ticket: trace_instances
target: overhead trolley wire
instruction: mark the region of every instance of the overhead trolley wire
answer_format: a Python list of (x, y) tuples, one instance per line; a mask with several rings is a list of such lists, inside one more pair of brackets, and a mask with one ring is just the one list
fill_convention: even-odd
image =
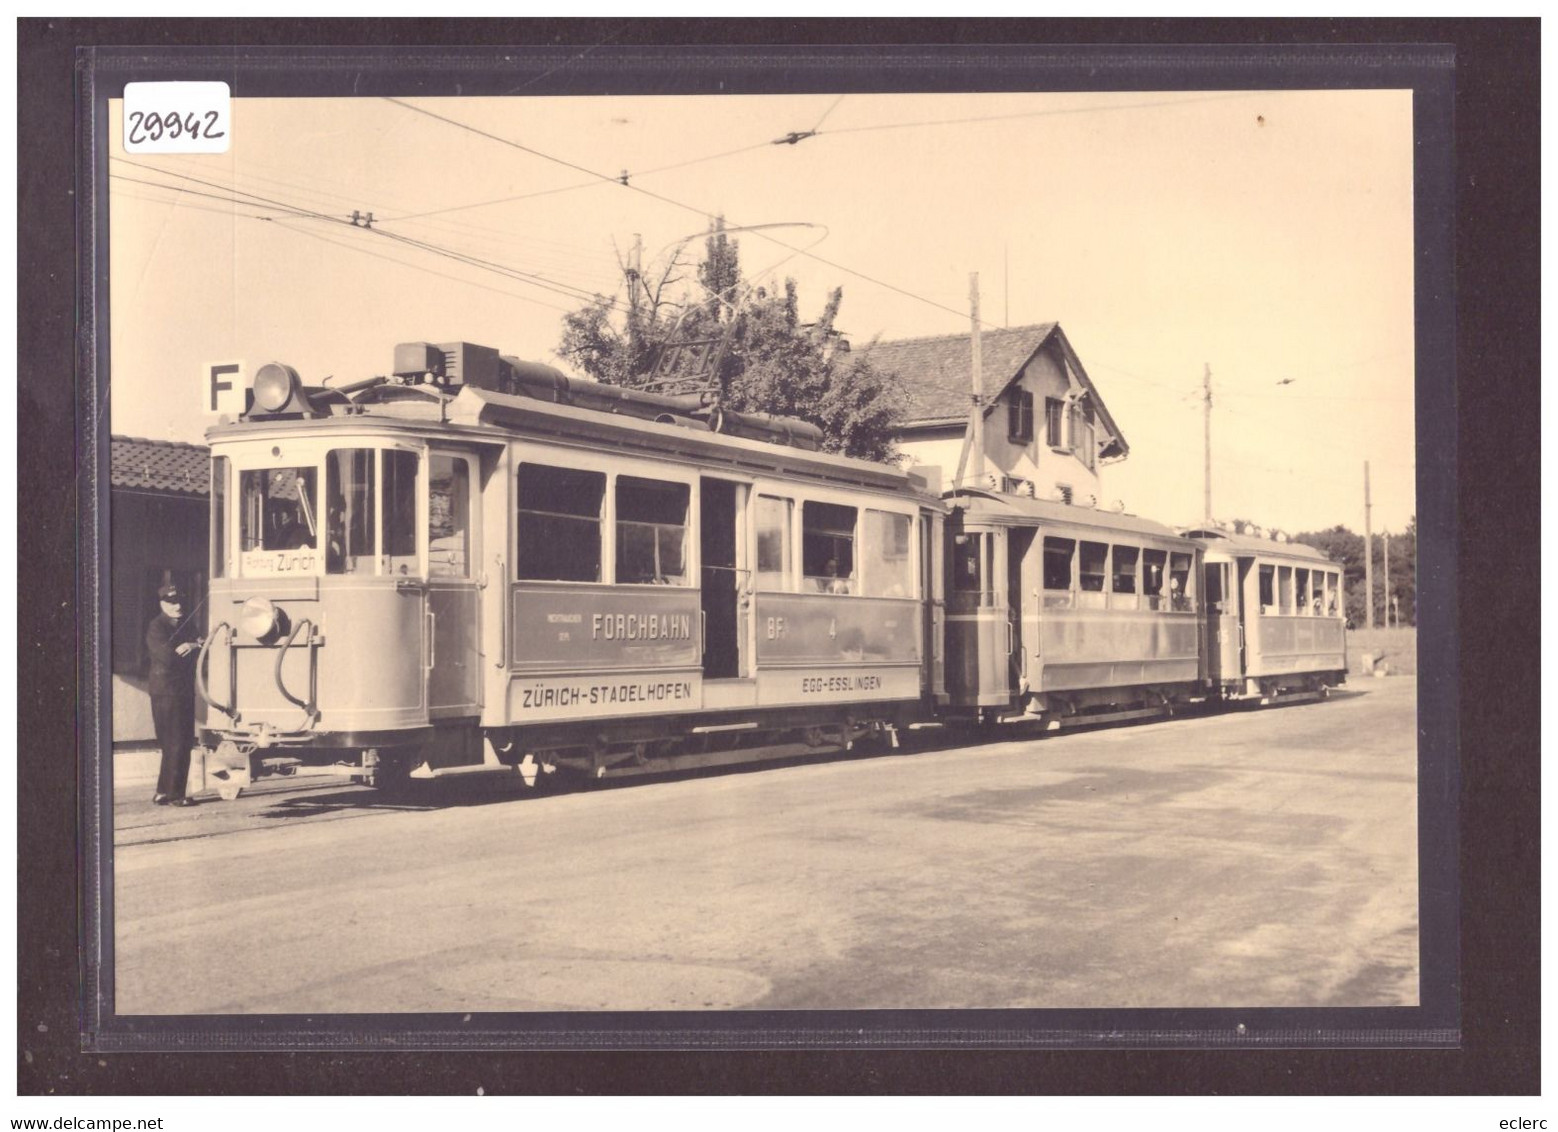
[[(438, 255), (576, 300), (591, 301), (600, 296), (598, 292), (550, 279), (542, 275), (463, 253), (401, 234), (355, 224), (348, 218), (299, 207), (288, 202), (230, 188), (219, 183), (119, 158), (113, 159), (127, 164), (252, 198), (248, 200), (199, 191), (180, 185), (167, 184), (114, 174), (117, 178), (177, 193), (206, 197), (252, 208), (255, 201), (277, 208), (294, 217), (319, 219), (335, 224), (356, 229), (433, 254)], [(258, 221), (274, 220), (270, 217), (254, 216)], [(607, 300), (614, 309), (619, 305), (613, 300)]]
[[(694, 206), (634, 184), (627, 180), (594, 171), (570, 161), (398, 99), (388, 98), (390, 102), (433, 119), (576, 171), (588, 174), (600, 180), (615, 183), (639, 194), (705, 218), (715, 215), (711, 211)], [(760, 238), (819, 263), (906, 297), (962, 318), (968, 317), (968, 312), (953, 308), (858, 270), (827, 259), (813, 252), (800, 248), (758, 231)], [(994, 329), (993, 324), (981, 323)]]
[(425, 266), (384, 254), (362, 246), (330, 238), (318, 231), (300, 227), (294, 227), (282, 221), (277, 221), (278, 226), (292, 233), (304, 236), (430, 275), (492, 292), (565, 313), (570, 313), (569, 309), (537, 298), (435, 270)]

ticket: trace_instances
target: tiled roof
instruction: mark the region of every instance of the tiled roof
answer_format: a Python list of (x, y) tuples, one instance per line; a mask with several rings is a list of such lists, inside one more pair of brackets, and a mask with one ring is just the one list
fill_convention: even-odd
[[(908, 395), (905, 425), (964, 422), (969, 412), (971, 347), (969, 334), (915, 339), (878, 342), (868, 348), (869, 361), (880, 371), (897, 373)], [(987, 400), (998, 396), (1033, 354), (1056, 329), (1057, 323), (1046, 323), (984, 332), (981, 336), (982, 385)]]
[(203, 497), (209, 494), (209, 451), (205, 446), (118, 436), (111, 436), (110, 483), (112, 487)]
[[(896, 372), (909, 397), (904, 428), (962, 424), (967, 421), (970, 403), (971, 342), (968, 334), (879, 342), (867, 347), (870, 363), (883, 372)], [(1097, 417), (1112, 440), (1101, 449), (1104, 457), (1123, 457), (1130, 449), (1057, 322), (1047, 322), (1027, 326), (984, 331), (981, 336), (982, 385), (988, 414), (1001, 394), (1037, 350), (1053, 338), (1069, 368), (1089, 394)]]

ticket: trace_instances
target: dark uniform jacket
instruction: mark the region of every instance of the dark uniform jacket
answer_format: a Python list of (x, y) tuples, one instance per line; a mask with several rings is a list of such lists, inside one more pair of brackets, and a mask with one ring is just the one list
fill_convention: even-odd
[(148, 692), (154, 697), (193, 698), (193, 671), (199, 650), (189, 652), (186, 656), (177, 656), (176, 647), (180, 644), (197, 640), (198, 630), (192, 618), (177, 622), (164, 614), (159, 614), (149, 625), (145, 636), (150, 663)]

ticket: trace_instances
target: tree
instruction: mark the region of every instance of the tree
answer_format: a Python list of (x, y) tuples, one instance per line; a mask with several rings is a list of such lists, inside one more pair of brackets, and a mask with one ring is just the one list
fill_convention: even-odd
[(740, 271), (738, 242), (730, 239), (720, 219), (711, 226), (696, 273), (698, 294), (671, 298), (686, 266), (678, 251), (651, 282), (625, 270), (628, 295), (626, 304), (598, 295), (584, 307), (565, 316), (559, 354), (589, 376), (606, 383), (640, 387), (652, 380), (658, 358), (672, 345), (719, 339), (724, 343), (723, 363), (710, 378), (720, 404), (736, 411), (780, 414), (808, 421), (822, 429), (824, 450), (886, 463), (894, 457), (892, 438), (903, 415), (905, 398), (895, 375), (884, 374), (855, 352), (834, 325), (842, 300), (842, 288), (832, 290), (817, 322), (802, 324), (795, 282), (788, 279), (776, 294), (744, 283)]
[[(1295, 536), (1294, 541), (1316, 548), (1332, 559), (1343, 563), (1348, 617), (1355, 626), (1366, 626), (1367, 620), (1364, 557), (1364, 537), (1339, 524), (1325, 531), (1301, 533)], [(1401, 625), (1416, 625), (1416, 523), (1414, 515), (1404, 532), (1390, 534), (1390, 592), (1396, 599)], [(1372, 553), (1375, 621), (1377, 625), (1385, 625), (1384, 533), (1373, 536)]]

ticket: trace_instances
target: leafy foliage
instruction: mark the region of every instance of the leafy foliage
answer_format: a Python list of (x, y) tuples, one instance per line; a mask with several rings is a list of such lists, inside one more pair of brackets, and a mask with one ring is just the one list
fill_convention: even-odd
[[(1364, 559), (1364, 538), (1341, 524), (1324, 531), (1300, 533), (1293, 540), (1312, 547), (1343, 564), (1348, 617), (1352, 624), (1360, 627), (1367, 624), (1367, 608)], [(1390, 532), (1390, 593), (1396, 600), (1401, 625), (1416, 625), (1416, 520), (1414, 515), (1404, 532)], [(1384, 625), (1386, 587), (1384, 570), (1385, 536), (1377, 533), (1373, 539), (1374, 605), (1376, 624)]]
[(739, 412), (772, 413), (806, 420), (822, 429), (824, 450), (886, 463), (894, 457), (892, 438), (904, 410), (905, 397), (894, 376), (879, 371), (854, 351), (833, 325), (842, 302), (842, 288), (832, 290), (817, 322), (802, 324), (795, 282), (787, 279), (781, 292), (746, 286), (740, 272), (738, 242), (730, 239), (721, 220), (711, 228), (696, 275), (698, 296), (671, 298), (685, 266), (675, 255), (652, 283), (626, 269), (627, 303), (600, 296), (565, 317), (559, 354), (590, 377), (611, 384), (640, 387), (650, 382), (662, 350), (670, 345), (724, 338), (727, 344), (722, 366), (713, 378), (720, 403)]

